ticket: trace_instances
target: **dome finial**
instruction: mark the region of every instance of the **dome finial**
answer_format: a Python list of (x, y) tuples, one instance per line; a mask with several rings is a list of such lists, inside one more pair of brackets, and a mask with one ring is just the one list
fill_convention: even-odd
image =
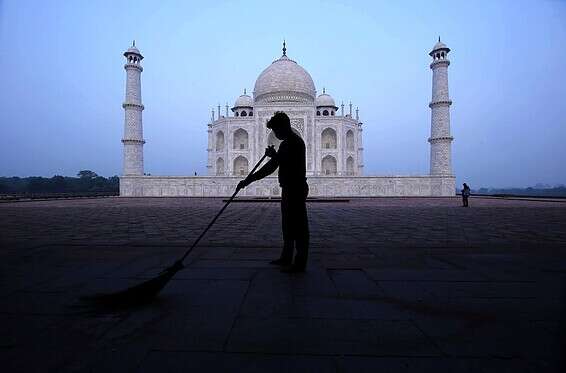
[(245, 87), (243, 93), (244, 91), (244, 95), (246, 95), (246, 89)]
[(323, 94), (327, 93), (325, 91), (325, 87), (323, 87)]
[(442, 41), (440, 40), (440, 36), (438, 36), (438, 42)]
[(283, 49), (282, 47), (283, 55), (284, 56), (286, 56), (286, 42), (284, 38), (283, 45)]
[(135, 40), (134, 38), (132, 45), (134, 48), (135, 46)]

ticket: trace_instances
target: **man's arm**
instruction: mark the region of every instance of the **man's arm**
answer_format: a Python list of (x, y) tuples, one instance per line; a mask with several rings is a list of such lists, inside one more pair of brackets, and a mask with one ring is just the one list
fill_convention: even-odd
[(274, 157), (273, 157), (263, 166), (258, 170), (252, 174), (245, 179), (249, 182), (246, 184), (249, 184), (255, 181), (262, 179), (267, 176), (271, 174), (276, 170), (279, 165), (278, 160)]
[(267, 176), (271, 174), (276, 170), (279, 165), (277, 154), (273, 146), (267, 146), (265, 154), (271, 158), (266, 164), (257, 171), (249, 175), (243, 180), (238, 183), (237, 188), (239, 190), (246, 187), (253, 182), (262, 179)]

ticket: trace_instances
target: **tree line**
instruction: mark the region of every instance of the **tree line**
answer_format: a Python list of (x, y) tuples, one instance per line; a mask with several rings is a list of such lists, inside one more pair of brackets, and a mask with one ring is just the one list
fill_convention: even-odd
[(98, 175), (94, 172), (89, 170), (82, 170), (77, 173), (77, 177), (71, 177), (56, 175), (50, 178), (46, 177), (0, 177), (0, 194), (23, 194), (46, 193), (88, 193), (92, 192), (101, 193), (118, 193), (119, 189), (119, 180), (118, 176), (114, 176), (106, 178)]
[(480, 188), (476, 190), (472, 190), (472, 193), (494, 195), (513, 195), (522, 196), (545, 197), (566, 197), (566, 186), (560, 185), (559, 186), (542, 188), (535, 187), (519, 188)]

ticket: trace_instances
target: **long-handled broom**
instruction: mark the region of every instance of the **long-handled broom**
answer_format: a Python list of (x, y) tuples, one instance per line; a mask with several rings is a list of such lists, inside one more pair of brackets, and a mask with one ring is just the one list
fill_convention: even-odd
[[(182, 257), (171, 266), (165, 269), (156, 277), (134, 286), (121, 291), (112, 293), (95, 295), (81, 298), (82, 300), (94, 305), (102, 306), (112, 308), (124, 308), (147, 303), (153, 299), (167, 284), (176, 273), (184, 268), (183, 262), (186, 258), (198, 244), (203, 237), (216, 221), (223, 212), (236, 196), (240, 189), (237, 188), (221, 209), (204, 230), (187, 250)], [(248, 175), (253, 174), (267, 156), (264, 154), (263, 156)]]

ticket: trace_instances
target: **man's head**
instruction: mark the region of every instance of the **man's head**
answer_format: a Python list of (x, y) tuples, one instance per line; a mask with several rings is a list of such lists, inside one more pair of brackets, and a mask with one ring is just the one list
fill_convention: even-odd
[(279, 140), (283, 140), (287, 138), (291, 133), (291, 129), (290, 120), (288, 116), (283, 112), (276, 112), (273, 116), (267, 123), (267, 128), (272, 129), (275, 135)]

